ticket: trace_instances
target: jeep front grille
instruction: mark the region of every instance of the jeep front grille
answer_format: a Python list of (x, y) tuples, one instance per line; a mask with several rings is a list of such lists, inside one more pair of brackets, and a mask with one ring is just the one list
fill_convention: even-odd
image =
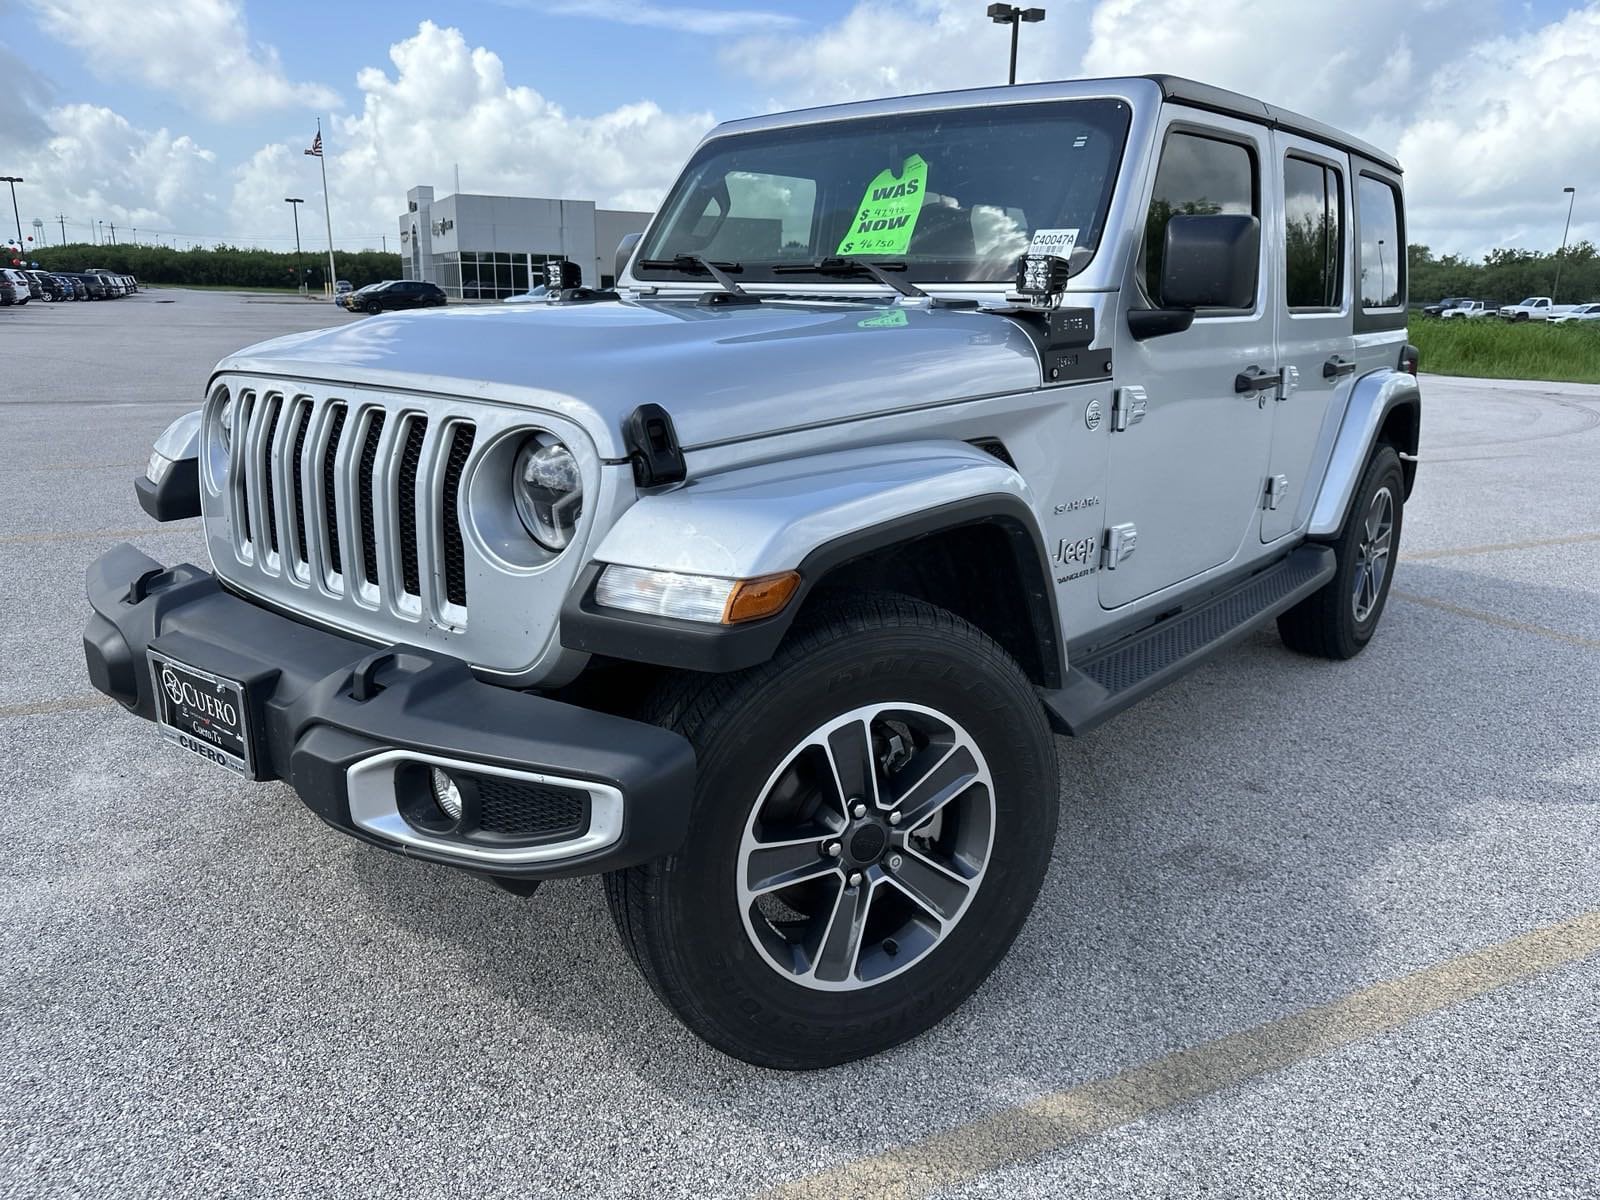
[(472, 421), (431, 422), (423, 413), (285, 391), (242, 391), (237, 398), (235, 424), (240, 449), (230, 460), (228, 490), (232, 505), (235, 548), (240, 561), (267, 575), (368, 608), (427, 618), (447, 628), (464, 629), (467, 619), (468, 588), (461, 527), (464, 467), (476, 430)]
[[(211, 564), (230, 588), (316, 625), (348, 633), (374, 645), (412, 646), (458, 658), (480, 671), (530, 686), (574, 666), (577, 657), (559, 644), (559, 612), (584, 563), (590, 532), (605, 514), (619, 514), (636, 496), (628, 465), (604, 466), (589, 435), (567, 415), (533, 407), (529, 397), (511, 400), (229, 371), (213, 382), (203, 420), (202, 513)], [(516, 512), (511, 486), (516, 456), (527, 437), (541, 430), (559, 436), (578, 458), (587, 493), (577, 535), (563, 553), (551, 555), (528, 534)], [(221, 416), (224, 402), (232, 404), (230, 445), (223, 450)]]

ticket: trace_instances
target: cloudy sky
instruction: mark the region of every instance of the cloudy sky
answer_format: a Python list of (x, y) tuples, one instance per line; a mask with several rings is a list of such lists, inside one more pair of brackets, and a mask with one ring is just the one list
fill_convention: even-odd
[[(342, 247), (379, 246), (416, 182), (451, 192), (457, 166), (464, 191), (573, 196), (624, 207), (652, 207), (699, 136), (717, 120), (780, 108), (1003, 81), (1007, 32), (985, 20), (983, 0), (449, 0), (0, 0), (0, 173), (24, 176), (18, 192), (25, 234), (38, 216), (48, 241), (88, 239), (91, 220), (117, 225), (119, 237), (286, 247), (293, 242), (284, 195), (306, 197), (307, 241), (320, 239), (322, 197), (314, 160), (301, 154), (323, 116), (336, 240)], [(1579, 188), (1572, 234), (1600, 241), (1600, 0), (1045, 0), (1048, 20), (1024, 30), (1020, 80), (1166, 70), (1235, 88), (1343, 126), (1398, 154), (1407, 169), (1413, 240), (1472, 256), (1498, 244), (1553, 249), (1566, 214), (1564, 184)]]

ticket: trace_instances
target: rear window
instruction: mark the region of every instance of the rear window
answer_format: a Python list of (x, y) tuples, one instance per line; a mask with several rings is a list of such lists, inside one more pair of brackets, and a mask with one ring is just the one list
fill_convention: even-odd
[(1393, 308), (1403, 304), (1406, 249), (1400, 237), (1399, 203), (1397, 190), (1387, 181), (1365, 174), (1360, 177), (1357, 193), (1358, 217), (1361, 239), (1359, 258), (1359, 280), (1363, 309)]
[(1290, 309), (1338, 309), (1342, 300), (1343, 213), (1342, 208), (1342, 176), (1334, 166), (1297, 157), (1288, 157), (1284, 169), (1285, 196), (1286, 302)]

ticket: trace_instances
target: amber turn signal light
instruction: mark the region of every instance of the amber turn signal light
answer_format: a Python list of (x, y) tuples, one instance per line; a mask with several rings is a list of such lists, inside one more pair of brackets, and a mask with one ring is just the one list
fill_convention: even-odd
[(801, 577), (797, 571), (789, 571), (738, 582), (730, 594), (725, 606), (722, 620), (724, 624), (738, 623), (767, 617), (781, 611), (797, 591)]

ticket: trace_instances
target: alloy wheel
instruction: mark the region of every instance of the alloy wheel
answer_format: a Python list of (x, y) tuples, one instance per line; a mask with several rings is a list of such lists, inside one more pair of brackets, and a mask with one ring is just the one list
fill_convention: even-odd
[(764, 784), (747, 820), (737, 861), (737, 897), (746, 932), (768, 965), (800, 986), (829, 992), (872, 987), (910, 968), (944, 942), (964, 915), (982, 883), (993, 845), (996, 812), (989, 766), (973, 738), (951, 717), (922, 705), (889, 702), (858, 708), (831, 720), (800, 740)]
[(1363, 523), (1362, 535), (1357, 547), (1357, 562), (1352, 594), (1353, 615), (1358, 624), (1367, 620), (1377, 606), (1390, 565), (1394, 520), (1394, 500), (1390, 488), (1386, 486), (1379, 489), (1373, 498)]

